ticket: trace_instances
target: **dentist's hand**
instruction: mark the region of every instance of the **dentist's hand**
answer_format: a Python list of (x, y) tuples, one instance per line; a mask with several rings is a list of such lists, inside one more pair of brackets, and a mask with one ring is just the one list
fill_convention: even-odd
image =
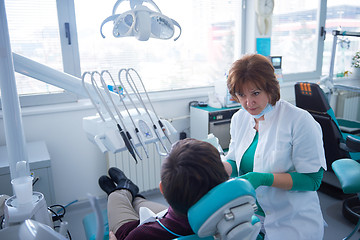
[(246, 174), (245, 174), (239, 177), (248, 180), (252, 185), (255, 188), (253, 189), (257, 189), (260, 186), (271, 186), (273, 183), (274, 179), (274, 175), (271, 173), (264, 173), (254, 172), (250, 172)]

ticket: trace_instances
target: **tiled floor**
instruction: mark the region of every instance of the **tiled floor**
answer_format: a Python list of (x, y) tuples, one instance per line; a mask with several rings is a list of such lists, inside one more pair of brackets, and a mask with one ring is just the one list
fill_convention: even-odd
[[(348, 235), (353, 229), (355, 226), (342, 216), (342, 201), (333, 198), (320, 192), (319, 195), (320, 200), (323, 214), (328, 227), (325, 228), (324, 240), (338, 240), (342, 239)], [(69, 225), (69, 230), (71, 234), (73, 240), (84, 240), (86, 239), (82, 222), (83, 217), (92, 212), (89, 204), (81, 203), (70, 206), (64, 218), (65, 221), (68, 221)], [(166, 202), (161, 195), (159, 191), (152, 191), (144, 194), (147, 199), (166, 204)], [(106, 209), (106, 199), (100, 199), (101, 208)], [(350, 239), (360, 239), (360, 233), (358, 232)]]
[[(337, 240), (345, 238), (354, 228), (356, 226), (353, 224), (342, 215), (342, 207), (343, 201), (335, 199), (326, 195), (322, 193), (319, 193), (319, 196), (323, 215), (326, 222), (328, 226), (325, 228), (325, 232), (324, 239), (327, 240)], [(353, 235), (351, 239), (360, 239), (360, 233), (358, 232)]]

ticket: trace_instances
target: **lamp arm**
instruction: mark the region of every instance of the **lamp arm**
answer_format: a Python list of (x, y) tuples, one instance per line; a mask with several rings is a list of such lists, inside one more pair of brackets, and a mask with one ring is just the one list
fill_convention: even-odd
[[(26, 57), (20, 55), (13, 52), (12, 54), (13, 56), (14, 67), (15, 71), (19, 73), (36, 79), (63, 89), (83, 97), (88, 98), (88, 94), (85, 90), (81, 79), (77, 77), (71, 75), (57, 70), (45, 65), (32, 60)], [(91, 84), (84, 82), (85, 86), (93, 97), (96, 103), (100, 103), (98, 96)], [(117, 93), (110, 92), (113, 99), (116, 104), (120, 103)], [(104, 90), (100, 89), (100, 91), (104, 91), (103, 94), (105, 94)]]

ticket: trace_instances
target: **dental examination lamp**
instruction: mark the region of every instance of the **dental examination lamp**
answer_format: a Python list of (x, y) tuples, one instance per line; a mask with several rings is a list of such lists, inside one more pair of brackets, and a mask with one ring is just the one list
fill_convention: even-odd
[[(103, 26), (108, 22), (112, 21), (114, 25), (113, 30), (113, 36), (117, 38), (122, 37), (135, 36), (138, 40), (142, 41), (146, 41), (150, 38), (154, 38), (167, 40), (173, 37), (175, 32), (175, 26), (179, 28), (179, 35), (173, 40), (176, 41), (180, 37), (181, 33), (181, 28), (178, 22), (164, 15), (156, 4), (151, 0), (129, 0), (131, 9), (123, 13), (117, 14), (116, 11), (119, 6), (124, 0), (119, 0), (114, 4), (112, 15), (105, 19), (102, 23), (100, 29), (101, 34), (104, 39), (105, 37), (102, 31)], [(155, 11), (142, 4), (147, 1), (155, 10)]]

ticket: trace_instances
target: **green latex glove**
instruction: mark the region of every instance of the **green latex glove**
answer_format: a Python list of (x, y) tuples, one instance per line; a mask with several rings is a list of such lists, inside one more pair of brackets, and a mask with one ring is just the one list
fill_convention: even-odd
[(271, 186), (273, 183), (274, 179), (274, 175), (271, 173), (264, 173), (254, 172), (250, 172), (246, 174), (245, 174), (239, 177), (248, 180), (252, 185), (255, 188), (253, 189), (257, 189), (260, 186)]

